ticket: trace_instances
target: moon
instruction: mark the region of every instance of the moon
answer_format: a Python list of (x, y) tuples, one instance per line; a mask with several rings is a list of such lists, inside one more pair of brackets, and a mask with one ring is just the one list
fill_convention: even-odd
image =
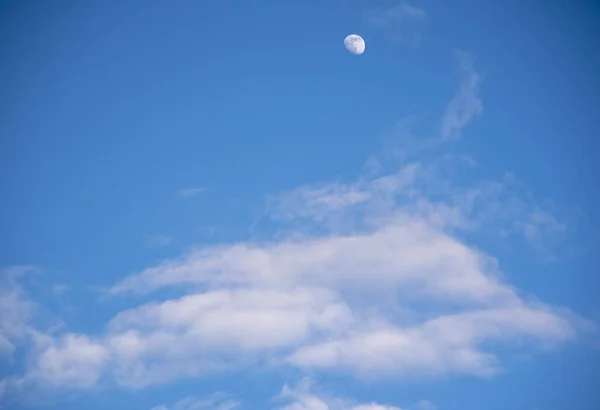
[(361, 55), (365, 50), (365, 43), (362, 37), (356, 34), (351, 34), (346, 37), (344, 41), (344, 45), (349, 52), (356, 55)]

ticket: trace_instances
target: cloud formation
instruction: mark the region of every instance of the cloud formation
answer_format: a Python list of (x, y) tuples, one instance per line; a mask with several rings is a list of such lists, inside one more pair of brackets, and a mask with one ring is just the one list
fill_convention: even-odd
[(94, 341), (86, 335), (69, 333), (57, 338), (48, 335), (39, 334), (35, 337), (37, 353), (35, 363), (25, 377), (24, 381), (34, 381), (55, 387), (86, 388), (95, 386), (99, 379), (109, 354), (105, 346)]
[[(35, 347), (22, 381), (74, 388), (92, 388), (106, 378), (126, 387), (139, 388), (256, 365), (271, 369), (291, 368), (321, 372), (340, 372), (367, 379), (387, 377), (407, 378), (449, 375), (492, 376), (503, 366), (499, 352), (511, 351), (517, 344), (531, 349), (556, 346), (576, 339), (582, 322), (571, 312), (547, 305), (522, 294), (503, 279), (499, 261), (467, 242), (465, 234), (519, 235), (536, 243), (563, 230), (564, 225), (519, 187), (511, 175), (500, 181), (457, 182), (457, 159), (442, 152), (450, 137), (457, 137), (470, 120), (482, 110), (477, 91), (479, 76), (463, 59), (461, 86), (442, 117), (442, 127), (420, 159), (406, 160), (410, 155), (392, 156), (391, 166), (375, 156), (356, 181), (309, 184), (269, 196), (267, 203), (269, 218), (282, 229), (264, 241), (250, 241), (200, 247), (124, 278), (108, 290), (109, 296), (128, 298), (132, 307), (115, 314), (102, 333), (93, 335), (71, 332), (60, 335), (32, 332)], [(399, 409), (376, 404), (355, 404), (348, 408), (312, 395), (305, 386), (299, 389), (284, 388), (284, 396), (294, 400), (284, 409)], [(8, 353), (16, 336), (7, 331), (28, 320), (8, 311), (0, 323), (2, 349)], [(163, 409), (203, 408), (194, 398)], [(172, 296), (148, 300), (165, 289)], [(13, 302), (18, 294), (10, 291), (1, 297)], [(146, 302), (136, 304), (136, 296), (144, 296)], [(413, 148), (404, 146), (404, 155)]]
[(288, 403), (277, 410), (409, 410), (390, 405), (380, 404), (375, 402), (367, 403), (359, 403), (355, 400), (347, 398), (337, 397), (326, 394), (317, 394), (312, 391), (314, 386), (311, 380), (307, 379), (303, 379), (298, 385), (291, 387), (286, 384), (277, 398)]
[[(285, 383), (280, 392), (271, 401), (275, 403), (270, 407), (274, 410), (436, 410), (436, 406), (425, 400), (420, 401), (413, 406), (404, 408), (372, 402), (368, 403), (361, 403), (354, 399), (327, 394), (321, 391), (315, 392), (315, 386), (312, 380), (305, 378), (292, 387)], [(231, 410), (238, 407), (244, 408), (241, 402), (230, 399), (226, 394), (216, 393), (209, 398), (201, 398), (191, 396), (178, 401), (171, 406), (163, 405), (153, 407), (151, 410)]]

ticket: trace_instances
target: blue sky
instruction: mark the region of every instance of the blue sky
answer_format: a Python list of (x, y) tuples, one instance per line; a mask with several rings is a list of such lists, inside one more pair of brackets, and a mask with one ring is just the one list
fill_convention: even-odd
[[(200, 2), (60, 1), (0, 1), (1, 109), (0, 185), (3, 201), (0, 216), (0, 409), (65, 409), (216, 410), (245, 409), (334, 410), (597, 409), (600, 405), (592, 382), (600, 378), (598, 243), (600, 195), (596, 189), (600, 93), (600, 58), (593, 41), (600, 36), (600, 10), (593, 2), (479, 1), (204, 1)], [(343, 39), (352, 32), (364, 36), (367, 51), (358, 57), (344, 50)]]

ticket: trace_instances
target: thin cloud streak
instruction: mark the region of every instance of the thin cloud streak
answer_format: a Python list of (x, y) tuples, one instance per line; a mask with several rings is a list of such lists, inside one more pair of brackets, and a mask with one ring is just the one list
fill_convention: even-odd
[(189, 198), (197, 196), (206, 192), (207, 190), (206, 188), (192, 187), (188, 188), (182, 189), (178, 191), (178, 195), (183, 198)]
[(240, 402), (230, 399), (225, 395), (220, 393), (216, 393), (210, 397), (201, 398), (193, 396), (187, 397), (178, 401), (172, 405), (161, 405), (153, 407), (151, 410), (232, 410), (240, 406)]
[(463, 128), (475, 117), (481, 114), (483, 110), (483, 105), (481, 100), (478, 95), (481, 81), (481, 75), (475, 71), (473, 57), (467, 53), (463, 52), (456, 52), (460, 65), (461, 80), (458, 91), (447, 107), (442, 120), (441, 133), (443, 139), (456, 139), (460, 137)]

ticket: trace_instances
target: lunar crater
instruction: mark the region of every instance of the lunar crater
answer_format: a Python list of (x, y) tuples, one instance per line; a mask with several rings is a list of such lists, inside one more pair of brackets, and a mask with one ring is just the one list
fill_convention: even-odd
[(365, 50), (365, 44), (364, 39), (360, 36), (356, 34), (351, 34), (346, 37), (344, 41), (344, 45), (349, 52), (356, 55), (361, 55)]

